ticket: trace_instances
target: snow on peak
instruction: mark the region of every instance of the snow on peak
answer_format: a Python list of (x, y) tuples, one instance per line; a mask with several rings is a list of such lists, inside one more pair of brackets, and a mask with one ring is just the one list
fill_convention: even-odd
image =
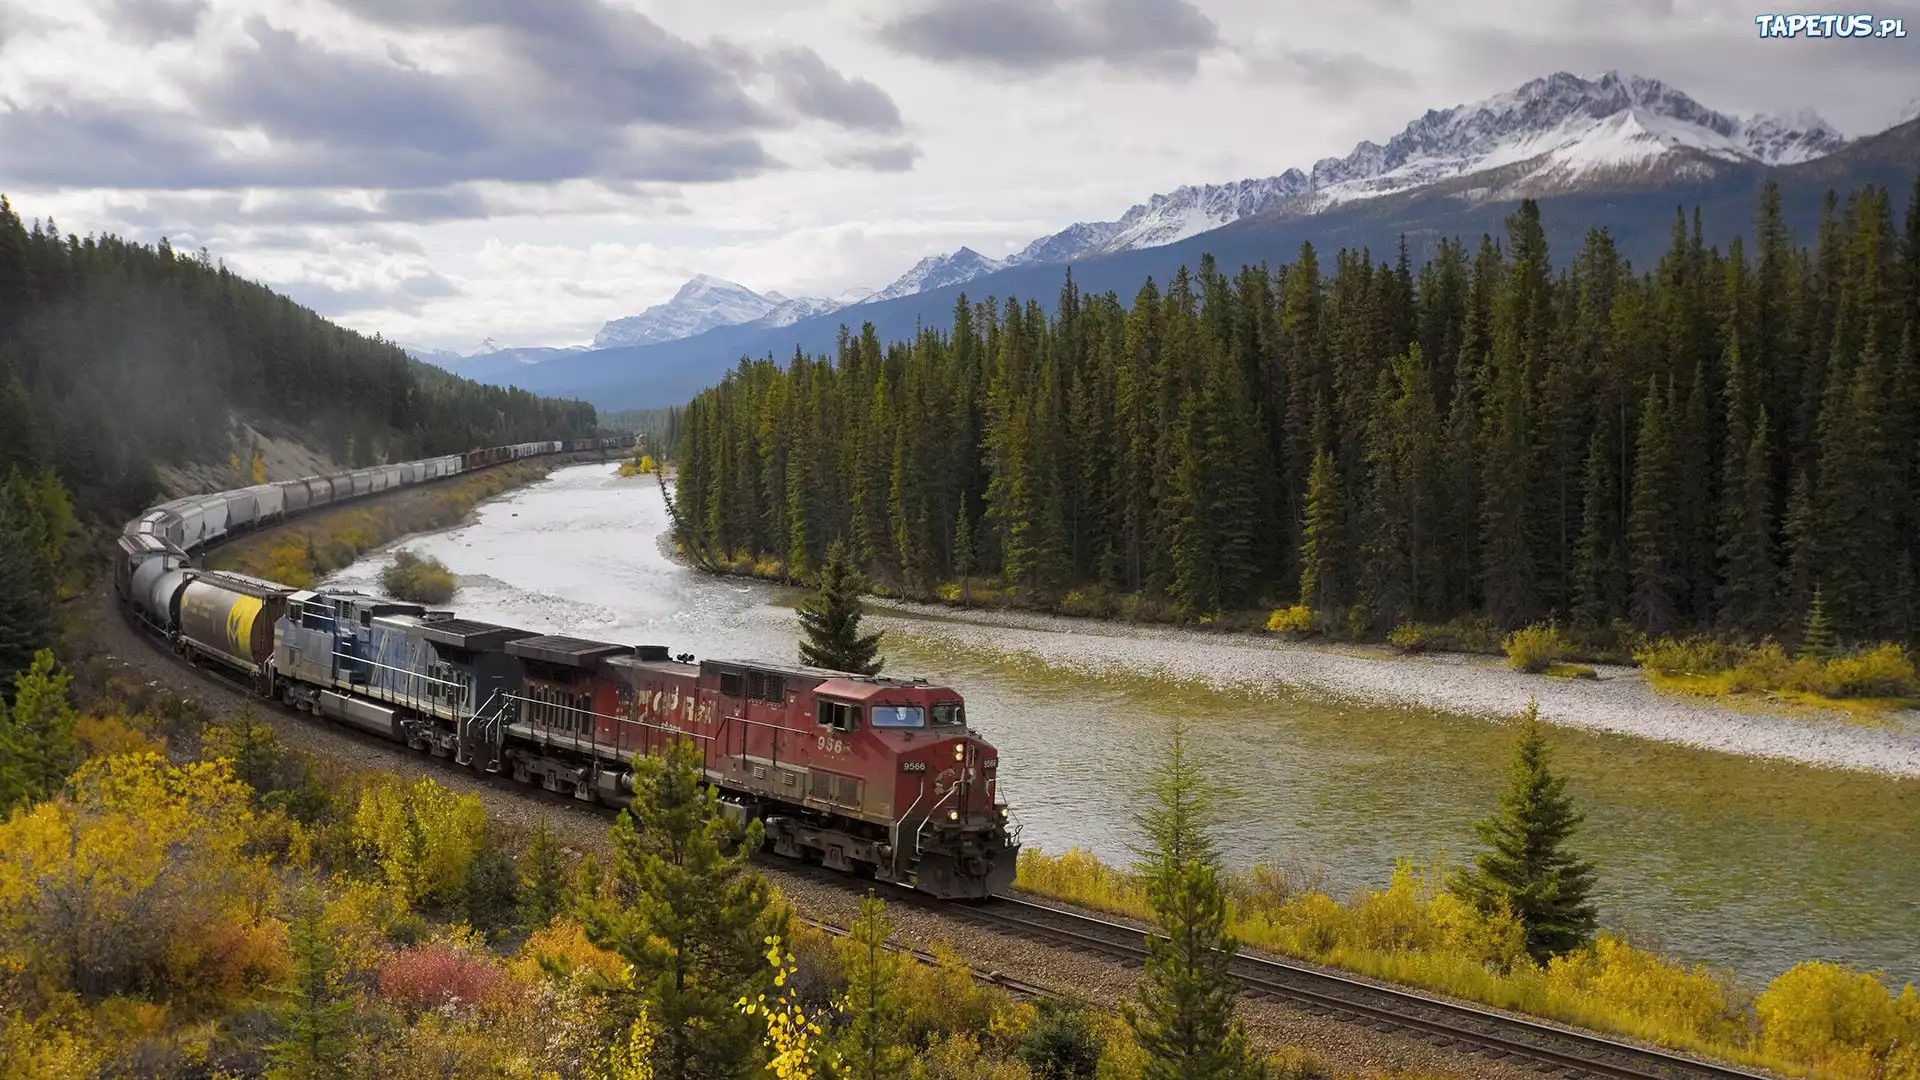
[(965, 246), (950, 254), (926, 256), (898, 279), (869, 297), (864, 302), (884, 301), (935, 289), (964, 283), (978, 277), (1004, 268), (1008, 262), (989, 258)]
[(655, 344), (689, 337), (724, 326), (750, 324), (774, 327), (783, 326), (843, 307), (842, 302), (805, 297), (790, 298), (778, 292), (757, 293), (743, 285), (701, 273), (688, 280), (667, 302), (650, 306), (640, 314), (608, 321), (594, 337), (593, 348)]
[(1006, 260), (1008, 265), (1061, 263), (1095, 255), (1163, 245), (1286, 205), (1308, 214), (1348, 201), (1392, 194), (1487, 169), (1533, 161), (1528, 177), (1537, 185), (1576, 185), (1626, 171), (1647, 170), (1672, 151), (1687, 149), (1721, 160), (1787, 164), (1819, 158), (1845, 144), (1845, 137), (1817, 115), (1735, 117), (1714, 111), (1660, 80), (1612, 71), (1585, 78), (1564, 71), (1546, 76), (1480, 101), (1425, 113), (1384, 144), (1362, 140), (1344, 157), (1325, 157), (1306, 170), (1290, 169), (1275, 176), (1180, 188), (1132, 207), (1117, 221), (1079, 223), (1034, 241)]

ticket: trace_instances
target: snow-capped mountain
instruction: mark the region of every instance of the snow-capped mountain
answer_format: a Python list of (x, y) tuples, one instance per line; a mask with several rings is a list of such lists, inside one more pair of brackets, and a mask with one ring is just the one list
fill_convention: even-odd
[(722, 326), (749, 322), (773, 312), (786, 299), (777, 295), (764, 296), (736, 283), (700, 274), (690, 280), (667, 302), (650, 306), (639, 314), (607, 322), (594, 337), (594, 348), (650, 344), (683, 338)]
[(872, 295), (871, 290), (855, 289), (834, 298), (798, 297), (790, 298), (777, 291), (759, 293), (739, 284), (700, 273), (683, 285), (669, 301), (649, 307), (640, 314), (606, 322), (594, 338), (594, 348), (642, 345), (681, 339), (719, 327), (745, 324), (776, 328), (826, 314)]
[[(1480, 101), (1427, 112), (1382, 144), (1362, 140), (1350, 153), (1265, 177), (1177, 188), (1131, 207), (1115, 221), (1080, 222), (1038, 239), (1003, 259), (990, 258), (969, 247), (926, 257), (880, 291), (857, 290), (829, 299), (760, 294), (731, 282), (699, 274), (667, 302), (607, 323), (594, 339), (594, 348), (665, 342), (733, 324), (781, 327), (861, 303), (891, 300), (972, 280), (1007, 267), (1066, 263), (1083, 258), (1167, 245), (1259, 214), (1305, 217), (1357, 200), (1379, 198), (1458, 180), (1463, 197), (1511, 199), (1710, 173), (1721, 165), (1788, 165), (1824, 156), (1847, 144), (1844, 136), (1814, 113), (1741, 117), (1715, 111), (1661, 81), (1613, 72), (1587, 79), (1561, 71)], [(1920, 115), (1920, 98), (1902, 116)]]
[(1007, 262), (986, 257), (967, 246), (949, 254), (929, 256), (920, 260), (911, 269), (884, 288), (870, 295), (865, 302), (883, 301), (965, 282), (1006, 267)]
[(1304, 216), (1352, 200), (1385, 196), (1484, 171), (1527, 165), (1504, 194), (1538, 194), (1613, 181), (1625, 174), (1647, 175), (1668, 158), (1675, 169), (1698, 168), (1702, 156), (1709, 160), (1784, 165), (1818, 158), (1843, 146), (1847, 138), (1814, 113), (1740, 118), (1708, 109), (1680, 91), (1656, 80), (1610, 72), (1590, 80), (1562, 72), (1481, 101), (1428, 112), (1383, 145), (1363, 140), (1345, 157), (1320, 159), (1308, 170), (1293, 168), (1271, 177), (1180, 188), (1133, 207), (1117, 221), (1081, 223), (1037, 240), (1007, 260), (1009, 264), (1062, 262), (1094, 255), (1164, 245), (1257, 214), (1287, 207)]

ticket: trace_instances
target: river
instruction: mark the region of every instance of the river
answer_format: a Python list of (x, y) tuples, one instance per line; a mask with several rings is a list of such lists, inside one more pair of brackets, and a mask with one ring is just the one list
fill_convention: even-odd
[[(1766, 758), (1706, 748), (1747, 722), (1738, 715), (1660, 701), (1628, 675), (1580, 686), (1518, 676), (1476, 659), (1408, 662), (1352, 650), (1279, 652), (1267, 641), (1168, 628), (1128, 628), (1043, 618), (961, 617), (892, 607), (873, 610), (868, 621), (886, 630), (887, 671), (953, 684), (967, 697), (969, 718), (1000, 751), (1002, 787), (1023, 822), (1023, 842), (1052, 852), (1079, 845), (1117, 863), (1129, 859), (1129, 813), (1171, 716), (1188, 717), (1195, 752), (1230, 791), (1220, 841), (1231, 863), (1271, 862), (1318, 871), (1336, 893), (1384, 884), (1397, 858), (1464, 857), (1503, 783), (1510, 737), (1488, 704), (1539, 690), (1555, 754), (1588, 818), (1578, 843), (1600, 865), (1602, 922), (1643, 943), (1724, 969), (1757, 986), (1799, 959), (1830, 958), (1920, 981), (1920, 780), (1902, 773), (1916, 743), (1910, 726), (1878, 729), (1829, 720), (1765, 731), (1799, 738), (1816, 762), (1835, 740), (1851, 755), (1887, 749), (1880, 771), (1809, 764), (1769, 743)], [(564, 468), (545, 481), (481, 506), (463, 528), (408, 539), (404, 546), (440, 558), (459, 578), (453, 607), (469, 617), (607, 641), (662, 644), (703, 657), (795, 660), (794, 590), (695, 573), (662, 554), (665, 508), (652, 478), (619, 479), (610, 464)], [(1330, 695), (1319, 675), (1289, 686), (1287, 672), (1365, 664), (1364, 693)], [(1707, 737), (1668, 741), (1622, 733), (1629, 721), (1671, 715)], [(335, 575), (335, 584), (369, 588), (391, 556), (382, 552)], [(1380, 692), (1411, 679), (1449, 693)], [(1584, 706), (1606, 722), (1582, 724)], [(1509, 698), (1474, 697), (1505, 687)]]

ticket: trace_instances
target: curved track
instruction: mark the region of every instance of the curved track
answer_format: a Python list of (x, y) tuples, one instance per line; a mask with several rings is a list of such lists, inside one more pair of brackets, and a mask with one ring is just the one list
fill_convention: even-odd
[[(1230, 970), (1245, 995), (1282, 1001), (1313, 1013), (1379, 1029), (1407, 1033), (1435, 1045), (1479, 1054), (1491, 1060), (1518, 1061), (1555, 1074), (1623, 1080), (1765, 1080), (1766, 1075), (1645, 1047), (1591, 1033), (1479, 1008), (1243, 952), (1236, 956)], [(1147, 956), (1144, 931), (1094, 916), (1007, 896), (972, 902), (943, 902), (903, 889), (889, 889), (890, 899), (935, 910), (1002, 934), (1111, 957), (1129, 965), (1141, 965)], [(140, 638), (181, 665), (257, 698), (250, 689), (169, 649), (121, 604), (114, 605)], [(974, 978), (1025, 1000), (1060, 996), (1055, 990), (979, 968), (969, 969)], [(849, 890), (873, 888), (873, 883), (784, 858), (761, 856), (782, 868)], [(490, 786), (523, 797), (588, 809), (575, 799), (551, 796), (535, 788), (475, 773)], [(890, 941), (887, 948), (925, 964), (939, 963), (932, 954)], [(802, 916), (800, 920), (832, 936), (846, 936), (847, 928)], [(310, 723), (321, 722), (275, 702), (271, 704)]]

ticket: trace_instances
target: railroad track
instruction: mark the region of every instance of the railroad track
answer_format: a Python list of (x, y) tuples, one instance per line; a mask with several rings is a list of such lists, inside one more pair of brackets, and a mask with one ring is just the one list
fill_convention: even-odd
[[(1491, 1060), (1518, 1060), (1555, 1074), (1623, 1080), (1766, 1080), (1762, 1074), (1384, 986), (1241, 952), (1229, 969), (1247, 996), (1282, 1001), (1315, 1013), (1378, 1029), (1406, 1033), (1436, 1045), (1482, 1055)], [(984, 902), (940, 902), (904, 889), (890, 889), (896, 899), (1005, 934), (1082, 951), (1102, 953), (1130, 965), (1143, 964), (1146, 954), (1142, 929), (1003, 895)], [(139, 638), (178, 664), (254, 698), (246, 686), (174, 653), (116, 604)], [(1000, 987), (1016, 997), (1028, 1000), (1061, 995), (1052, 989), (979, 968), (969, 968), (976, 981)], [(761, 856), (759, 861), (845, 888), (864, 890), (874, 885), (791, 860)], [(576, 811), (594, 809), (493, 777), (479, 777), (490, 787), (540, 801), (567, 804)], [(921, 963), (938, 964), (934, 955), (891, 940), (886, 947)], [(826, 934), (844, 937), (848, 929), (830, 923), (799, 917)], [(370, 739), (368, 743), (391, 749), (392, 744)]]
[[(1314, 1013), (1412, 1035), (1435, 1045), (1476, 1053), (1493, 1060), (1518, 1060), (1555, 1074), (1625, 1080), (1760, 1080), (1764, 1075), (1612, 1039), (1375, 984), (1241, 952), (1229, 969), (1247, 996), (1283, 1001)], [(956, 905), (950, 914), (996, 930), (1080, 950), (1100, 952), (1132, 965), (1145, 962), (1144, 932), (1131, 926), (1010, 897), (998, 897), (977, 905)]]
[[(135, 636), (172, 664), (244, 696), (249, 701), (306, 723), (326, 723), (310, 715), (301, 713), (277, 701), (260, 698), (255, 690), (222, 668), (198, 664), (168, 648), (120, 604), (113, 605)], [(463, 773), (494, 791), (544, 804), (567, 812), (584, 813), (612, 822), (618, 811), (517, 783), (498, 775), (462, 769)], [(995, 971), (972, 966), (967, 969), (976, 982), (1001, 988), (1018, 1000), (1028, 1001), (1057, 996), (1053, 990)], [(415, 756), (395, 744), (353, 728), (327, 724), (329, 728), (353, 740), (400, 757)], [(914, 961), (934, 967), (942, 963), (938, 956), (891, 939), (883, 947)], [(845, 938), (851, 930), (837, 924), (796, 914), (792, 917), (830, 936)], [(754, 861), (788, 871), (810, 868), (791, 859), (761, 854)], [(823, 878), (841, 886), (861, 885), (860, 881)], [(442, 760), (419, 755), (422, 760)]]

